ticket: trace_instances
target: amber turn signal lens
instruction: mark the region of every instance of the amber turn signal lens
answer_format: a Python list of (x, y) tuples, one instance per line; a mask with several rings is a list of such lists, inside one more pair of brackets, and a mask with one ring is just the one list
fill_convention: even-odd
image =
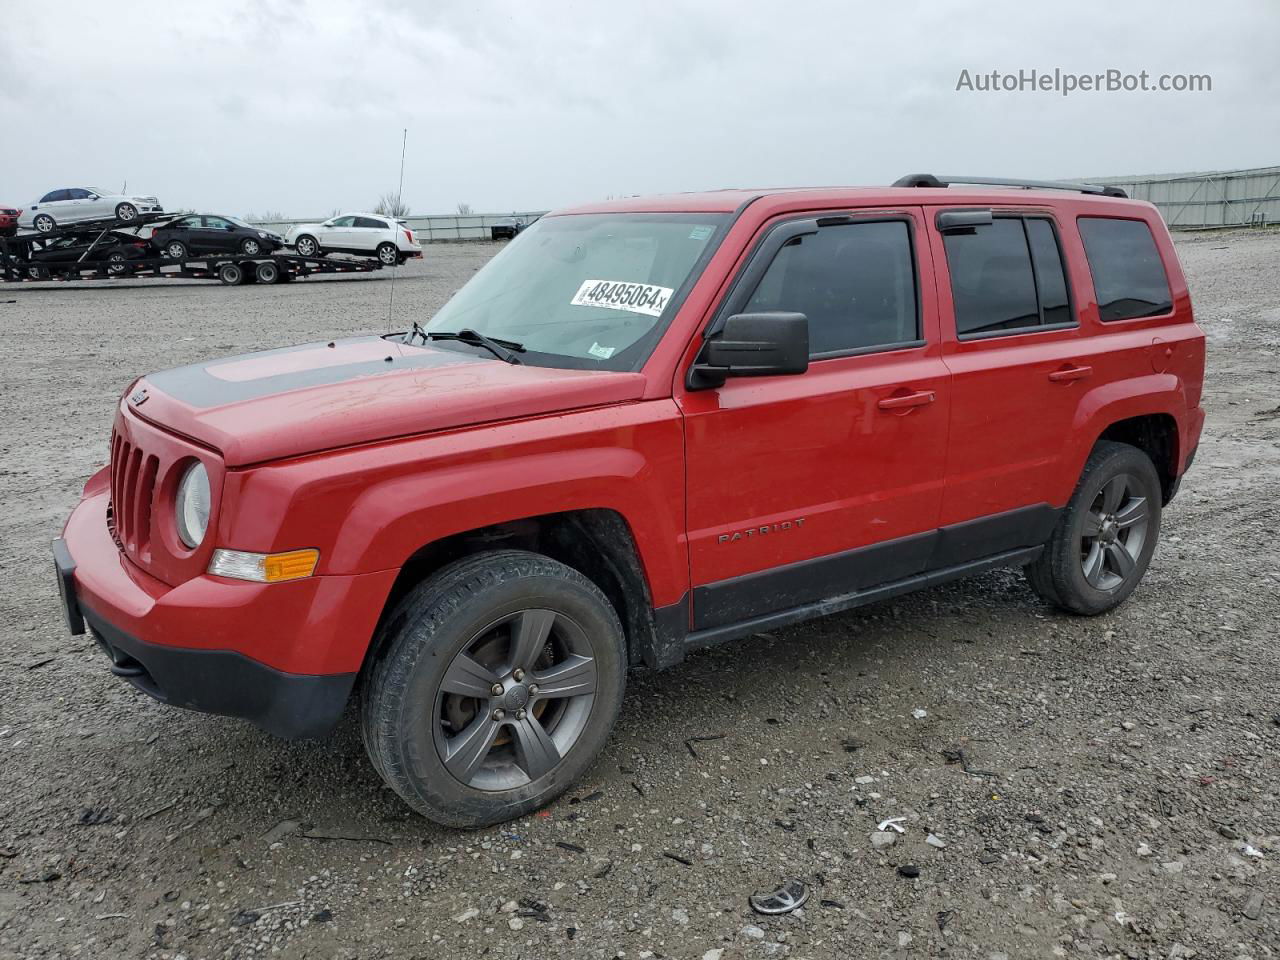
[(269, 583), (300, 579), (312, 576), (318, 563), (319, 551), (313, 548), (270, 554), (253, 553), (223, 549), (214, 550), (208, 569), (209, 573), (230, 578)]
[(278, 582), (308, 577), (313, 574), (319, 560), (319, 551), (315, 549), (304, 549), (268, 555), (264, 558), (263, 567), (265, 582)]

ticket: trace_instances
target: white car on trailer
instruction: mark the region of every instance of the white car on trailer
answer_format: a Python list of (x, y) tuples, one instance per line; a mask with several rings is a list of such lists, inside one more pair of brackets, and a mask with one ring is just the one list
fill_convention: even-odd
[(335, 252), (377, 257), (384, 265), (398, 265), (410, 258), (422, 258), (422, 251), (410, 228), (404, 222), (388, 216), (364, 213), (341, 214), (322, 223), (311, 223), (292, 226), (286, 235), (286, 243), (294, 247), (298, 254), (305, 257), (320, 256)]

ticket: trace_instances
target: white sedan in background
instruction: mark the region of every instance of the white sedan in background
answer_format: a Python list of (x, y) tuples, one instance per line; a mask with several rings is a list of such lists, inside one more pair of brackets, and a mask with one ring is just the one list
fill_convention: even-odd
[(157, 198), (109, 193), (95, 188), (78, 187), (58, 189), (48, 192), (37, 202), (30, 205), (24, 210), (19, 220), (19, 226), (33, 228), (41, 233), (49, 233), (58, 226), (80, 222), (98, 220), (117, 220), (127, 222), (135, 220), (142, 214), (161, 213), (163, 209)]
[(422, 258), (422, 250), (408, 226), (394, 218), (375, 214), (356, 213), (340, 215), (322, 223), (297, 225), (291, 228), (286, 235), (286, 243), (294, 247), (299, 255), (310, 257), (335, 252), (363, 255), (375, 255), (384, 265), (398, 265), (411, 258)]

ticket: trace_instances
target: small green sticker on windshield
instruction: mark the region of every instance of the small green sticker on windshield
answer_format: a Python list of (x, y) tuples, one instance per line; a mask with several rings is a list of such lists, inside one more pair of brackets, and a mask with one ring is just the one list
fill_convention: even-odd
[(689, 239), (694, 240), (705, 240), (710, 237), (713, 231), (713, 227), (709, 226), (696, 226), (691, 231), (689, 235)]
[(602, 359), (608, 359), (615, 353), (616, 347), (604, 347), (593, 341), (592, 346), (588, 349), (588, 353), (593, 356)]

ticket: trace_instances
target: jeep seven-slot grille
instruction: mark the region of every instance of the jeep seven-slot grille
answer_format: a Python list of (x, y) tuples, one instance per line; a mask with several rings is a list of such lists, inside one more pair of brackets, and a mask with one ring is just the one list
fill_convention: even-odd
[(108, 516), (108, 524), (117, 543), (128, 555), (140, 560), (149, 560), (150, 551), (152, 507), (159, 461), (157, 456), (147, 454), (117, 433), (113, 433), (111, 452), (111, 504)]

